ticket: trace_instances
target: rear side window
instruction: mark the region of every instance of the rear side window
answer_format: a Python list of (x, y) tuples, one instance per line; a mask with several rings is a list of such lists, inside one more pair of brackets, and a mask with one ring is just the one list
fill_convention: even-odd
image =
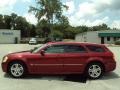
[(73, 45), (66, 45), (65, 52), (68, 53), (83, 53), (87, 52), (85, 48), (81, 46)]
[(87, 45), (86, 46), (90, 51), (95, 52), (105, 52), (104, 48), (103, 48), (100, 46)]

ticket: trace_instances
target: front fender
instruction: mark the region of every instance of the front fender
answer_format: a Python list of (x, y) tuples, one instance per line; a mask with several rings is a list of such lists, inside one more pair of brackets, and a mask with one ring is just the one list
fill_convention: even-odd
[(11, 62), (15, 62), (19, 61), (24, 63), (29, 71), (28, 67), (29, 68), (28, 64), (27, 63), (27, 59), (22, 57), (23, 56), (18, 56), (20, 57), (9, 57), (7, 62), (6, 65), (8, 66)]

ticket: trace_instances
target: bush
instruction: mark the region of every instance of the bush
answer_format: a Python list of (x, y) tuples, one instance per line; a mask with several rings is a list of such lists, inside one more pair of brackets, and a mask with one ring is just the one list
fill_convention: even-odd
[(120, 45), (120, 40), (116, 41), (115, 40), (115, 45)]
[(25, 40), (20, 40), (21, 45), (22, 44), (26, 44), (30, 42), (26, 40)]
[(57, 30), (53, 32), (53, 36), (55, 39), (58, 38), (63, 38), (63, 34), (59, 31), (57, 31)]

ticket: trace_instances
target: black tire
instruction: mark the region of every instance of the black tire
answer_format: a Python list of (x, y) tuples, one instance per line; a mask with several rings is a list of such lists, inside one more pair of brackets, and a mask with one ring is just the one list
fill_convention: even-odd
[(17, 61), (19, 62), (14, 62), (10, 63), (8, 67), (8, 71), (9, 75), (13, 77), (14, 78), (22, 78), (26, 75), (27, 71), (27, 69), (24, 63)]
[(88, 64), (86, 69), (85, 72), (85, 73), (89, 79), (98, 79), (103, 75), (104, 69), (103, 65), (100, 63), (91, 63), (89, 64)]

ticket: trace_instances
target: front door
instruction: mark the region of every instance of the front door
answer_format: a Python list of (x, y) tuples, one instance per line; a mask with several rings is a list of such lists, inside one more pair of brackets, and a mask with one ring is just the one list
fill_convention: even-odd
[(61, 52), (62, 54), (64, 50), (63, 50), (61, 45), (51, 45), (53, 46), (49, 46), (44, 49), (43, 49), (45, 53), (43, 54), (45, 55), (42, 55), (39, 53), (32, 54), (32, 56), (30, 56), (29, 60), (31, 67), (32, 72), (34, 73), (38, 73), (42, 74), (40, 73), (47, 74), (58, 74), (62, 72), (63, 68), (63, 63), (62, 59), (59, 59), (59, 55)]

